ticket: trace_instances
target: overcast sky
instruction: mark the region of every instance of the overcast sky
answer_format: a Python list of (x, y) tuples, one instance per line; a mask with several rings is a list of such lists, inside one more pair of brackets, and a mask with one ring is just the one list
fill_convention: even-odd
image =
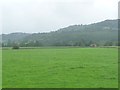
[(118, 1), (120, 0), (2, 0), (2, 10), (0, 10), (0, 21), (2, 21), (0, 25), (2, 25), (2, 33), (22, 32), (30, 33), (43, 32), (47, 32), (57, 30), (60, 28), (66, 27), (70, 25), (81, 24), (88, 24), (97, 22), (102, 21), (108, 19), (117, 19), (118, 17)]

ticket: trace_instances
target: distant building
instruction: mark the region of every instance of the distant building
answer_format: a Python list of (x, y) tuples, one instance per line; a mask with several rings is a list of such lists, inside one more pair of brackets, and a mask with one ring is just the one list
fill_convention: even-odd
[(90, 47), (97, 47), (97, 45), (95, 44), (91, 44)]

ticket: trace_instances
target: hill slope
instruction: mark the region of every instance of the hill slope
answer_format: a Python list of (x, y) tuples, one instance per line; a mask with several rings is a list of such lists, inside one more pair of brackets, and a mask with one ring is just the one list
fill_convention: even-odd
[(84, 45), (88, 45), (94, 43), (101, 45), (106, 44), (106, 42), (111, 42), (115, 44), (117, 42), (118, 36), (118, 20), (106, 20), (104, 21), (87, 25), (74, 25), (59, 29), (59, 30), (53, 32), (47, 33), (37, 33), (33, 34), (17, 33), (5, 35), (2, 35), (3, 39), (4, 42), (8, 42), (8, 40), (15, 41), (13, 42), (19, 41), (20, 45), (23, 46), (43, 46), (41, 45), (48, 46), (52, 46), (50, 45), (57, 46), (67, 46), (65, 45), (72, 46), (80, 46), (84, 44)]

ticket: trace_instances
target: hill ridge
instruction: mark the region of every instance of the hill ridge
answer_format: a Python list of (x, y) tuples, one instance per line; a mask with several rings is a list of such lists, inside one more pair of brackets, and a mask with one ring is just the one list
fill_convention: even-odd
[[(7, 43), (9, 42), (20, 43), (20, 46), (25, 46), (26, 43), (31, 45), (29, 45), (28, 46), (59, 46), (64, 45), (62, 46), (71, 45), (80, 45), (80, 43), (86, 42), (86, 46), (87, 45), (91, 42), (93, 42), (97, 44), (102, 45), (106, 43), (106, 42), (110, 42), (114, 43), (114, 46), (117, 42), (117, 40), (118, 34), (117, 36), (118, 30), (118, 19), (112, 20), (109, 19), (107, 20), (96, 23), (94, 23), (87, 25), (71, 25), (67, 27), (61, 28), (56, 31), (52, 31), (48, 33), (34, 33), (30, 34), (30, 33), (17, 32), (9, 34), (2, 34), (2, 42), (6, 44)], [(32, 45), (33, 44), (39, 44), (37, 45)]]

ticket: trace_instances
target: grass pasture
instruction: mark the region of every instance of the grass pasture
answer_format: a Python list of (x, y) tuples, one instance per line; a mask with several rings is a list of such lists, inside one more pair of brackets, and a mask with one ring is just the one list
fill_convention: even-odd
[(69, 48), (71, 47), (65, 48), (57, 48), (51, 47), (53, 48), (24, 49), (14, 50), (10, 49), (6, 49), (2, 51), (3, 53), (3, 57), (2, 55), (3, 61), (2, 60), (3, 70), (3, 80), (2, 85), (3, 83), (3, 88), (54, 88), (113, 88), (118, 87), (118, 49), (116, 48)]

